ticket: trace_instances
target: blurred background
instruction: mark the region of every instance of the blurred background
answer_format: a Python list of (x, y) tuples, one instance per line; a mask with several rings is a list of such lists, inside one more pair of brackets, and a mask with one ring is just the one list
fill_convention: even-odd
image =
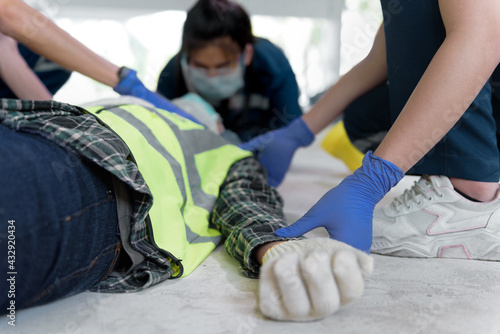
[[(325, 90), (369, 52), (375, 34), (382, 20), (382, 14), (378, 0), (248, 0), (237, 2), (244, 6), (251, 15), (255, 35), (267, 38), (282, 48), (288, 58), (297, 77), (301, 92), (300, 103), (306, 110)], [(134, 68), (148, 88), (155, 90), (159, 73), (166, 63), (180, 48), (182, 29), (187, 11), (195, 1), (189, 0), (26, 0), (29, 4), (42, 12), (69, 33), (95, 52), (116, 64)], [(113, 92), (103, 85), (74, 72), (68, 83), (55, 95), (54, 99), (74, 104), (78, 104), (101, 98), (113, 96)]]

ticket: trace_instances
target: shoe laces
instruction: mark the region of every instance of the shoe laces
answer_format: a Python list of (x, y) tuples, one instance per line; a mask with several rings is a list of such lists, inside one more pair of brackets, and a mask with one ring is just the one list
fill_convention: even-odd
[(430, 190), (438, 195), (436, 196), (443, 197), (445, 194), (438, 190), (439, 187), (436, 183), (438, 178), (427, 177), (423, 177), (416, 181), (415, 181), (413, 186), (409, 189), (406, 189), (403, 194), (395, 198), (391, 204), (396, 211), (396, 212), (400, 212), (400, 207), (403, 206), (407, 209), (411, 209), (411, 205), (414, 201), (418, 205), (422, 204), (422, 199), (428, 201), (432, 200), (432, 196), (428, 194)]

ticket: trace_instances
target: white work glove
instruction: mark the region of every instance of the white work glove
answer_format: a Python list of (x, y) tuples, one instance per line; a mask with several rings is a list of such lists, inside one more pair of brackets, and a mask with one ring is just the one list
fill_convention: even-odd
[(320, 319), (331, 315), (341, 307), (359, 298), (362, 294), (364, 286), (364, 280), (371, 275), (373, 268), (373, 257), (342, 242), (327, 238), (316, 238), (285, 242), (277, 245), (267, 251), (263, 258), (263, 264), (260, 270), (260, 293), (259, 308), (265, 316), (277, 320), (308, 321)]

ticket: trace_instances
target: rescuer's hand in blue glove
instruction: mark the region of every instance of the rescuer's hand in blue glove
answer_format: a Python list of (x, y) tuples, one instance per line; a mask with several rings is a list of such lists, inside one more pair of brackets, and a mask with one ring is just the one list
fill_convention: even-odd
[(313, 229), (321, 226), (327, 228), (330, 238), (341, 241), (366, 252), (370, 251), (372, 240), (372, 221), (375, 205), (383, 198), (385, 194), (403, 178), (404, 172), (392, 163), (373, 155), (371, 151), (364, 156), (363, 165), (352, 174), (347, 177), (336, 187), (327, 192), (305, 215), (292, 225), (278, 230), (274, 233), (281, 237), (297, 237)]
[(155, 107), (169, 111), (200, 124), (198, 120), (189, 114), (179, 108), (158, 94), (147, 89), (137, 76), (137, 71), (123, 67), (121, 67), (119, 75), (121, 79), (118, 85), (113, 88), (115, 92), (119, 93), (121, 95), (128, 95), (143, 99), (154, 105)]
[(288, 169), (295, 152), (298, 148), (310, 145), (314, 139), (314, 135), (302, 118), (297, 118), (284, 128), (263, 134), (238, 147), (256, 153), (260, 161), (265, 167), (268, 173), (268, 181), (271, 186), (278, 186), (282, 181)]

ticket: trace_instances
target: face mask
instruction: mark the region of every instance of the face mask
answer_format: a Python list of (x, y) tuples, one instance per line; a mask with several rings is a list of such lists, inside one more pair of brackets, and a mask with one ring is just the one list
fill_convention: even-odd
[(217, 102), (229, 98), (238, 92), (244, 85), (244, 81), (243, 77), (244, 71), (244, 57), (241, 57), (241, 60), (238, 64), (237, 68), (227, 73), (226, 69), (221, 73), (214, 76), (209, 76), (204, 69), (192, 67), (187, 62), (186, 56), (181, 56), (181, 68), (189, 90), (196, 92), (206, 99), (211, 102)]

